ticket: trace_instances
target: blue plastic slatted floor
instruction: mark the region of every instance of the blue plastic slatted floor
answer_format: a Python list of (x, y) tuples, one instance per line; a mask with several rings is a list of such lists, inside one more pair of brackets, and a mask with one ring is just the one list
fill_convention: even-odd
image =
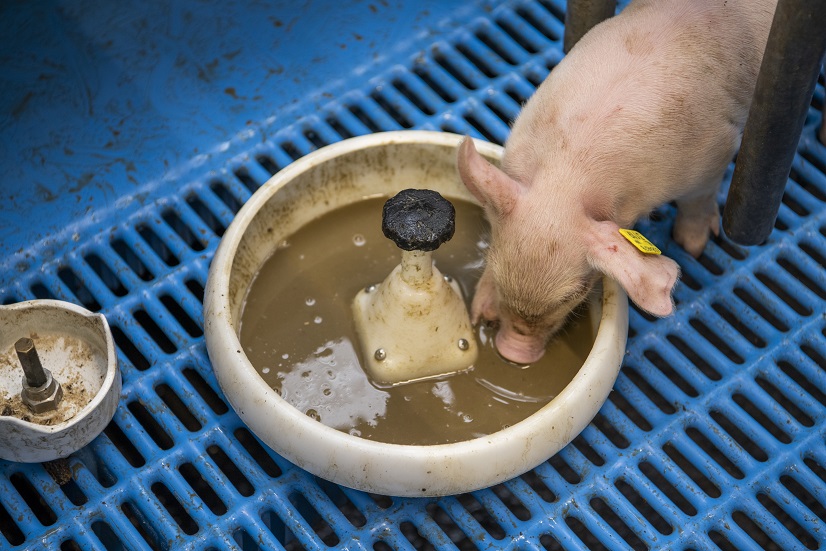
[(209, 260), (234, 213), (272, 173), (318, 147), (355, 135), (406, 128), (446, 130), (502, 143), (517, 109), (560, 59), (565, 5), (561, 0), (389, 2), (326, 2), (264, 6), (231, 2), (144, 2), (134, 6), (91, 0), (79, 3), (33, 2), (0, 6), (0, 302), (56, 297), (105, 313), (113, 329), (124, 377), (123, 399), (112, 423), (93, 443), (68, 458), (73, 478), (60, 487), (43, 466), (0, 462), (0, 549), (376, 549), (692, 549), (823, 548), (826, 517), (826, 319), (826, 149), (815, 137), (824, 101), (824, 79), (819, 82), (775, 230), (766, 245), (744, 249), (716, 239), (696, 262), (669, 239), (674, 210), (666, 205), (641, 227), (645, 233), (684, 268), (675, 317), (654, 321), (632, 310), (627, 359), (611, 396), (591, 425), (568, 447), (533, 471), (490, 489), (441, 499), (405, 499), (371, 495), (335, 486), (301, 471), (260, 444), (233, 413), (219, 391), (205, 352), (201, 303)]

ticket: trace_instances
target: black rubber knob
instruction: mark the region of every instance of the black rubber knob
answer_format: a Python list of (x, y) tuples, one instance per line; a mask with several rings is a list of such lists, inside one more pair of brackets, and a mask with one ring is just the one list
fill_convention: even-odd
[(393, 241), (399, 248), (409, 251), (432, 251), (438, 249), (440, 245), (452, 238), (455, 230), (455, 210), (452, 204), (435, 191), (423, 189), (407, 189), (400, 192), (386, 202), (383, 208), (382, 229), (384, 235)]

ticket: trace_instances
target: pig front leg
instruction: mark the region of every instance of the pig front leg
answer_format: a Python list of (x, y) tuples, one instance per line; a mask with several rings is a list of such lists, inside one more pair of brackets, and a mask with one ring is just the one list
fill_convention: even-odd
[(719, 235), (720, 214), (716, 199), (718, 185), (713, 185), (710, 191), (697, 195), (676, 200), (677, 213), (673, 230), (673, 239), (690, 254), (697, 259), (702, 253), (709, 238), (709, 230), (715, 235)]
[(495, 321), (499, 320), (496, 289), (490, 269), (486, 267), (477, 284), (471, 308), (471, 321), (475, 325), (482, 321)]

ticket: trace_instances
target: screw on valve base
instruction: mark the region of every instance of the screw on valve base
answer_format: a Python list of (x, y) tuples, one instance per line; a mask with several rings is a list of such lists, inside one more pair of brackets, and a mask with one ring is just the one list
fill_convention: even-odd
[(62, 399), (63, 394), (61, 386), (52, 376), (51, 372), (43, 367), (32, 339), (28, 338), (22, 338), (15, 342), (15, 350), (24, 373), (21, 397), (22, 402), (34, 413), (43, 413), (55, 410)]

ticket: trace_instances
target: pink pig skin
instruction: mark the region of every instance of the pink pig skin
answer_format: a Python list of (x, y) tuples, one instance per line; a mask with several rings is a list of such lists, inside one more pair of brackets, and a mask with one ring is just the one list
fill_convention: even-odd
[(691, 254), (699, 257), (711, 233), (719, 232), (719, 213), (715, 198), (724, 172), (739, 144), (769, 31), (776, 0), (637, 0), (616, 16), (591, 29), (569, 53), (524, 106), (507, 141), (500, 170), (479, 156), (471, 139), (465, 139), (458, 150), (458, 169), (463, 182), (485, 208), (492, 230), (486, 267), (477, 288), (472, 307), (472, 319), (499, 320), (500, 326), (495, 341), (499, 353), (515, 363), (532, 363), (542, 356), (547, 343), (603, 273), (617, 280), (638, 307), (659, 317), (673, 313), (672, 291), (680, 272), (677, 263), (663, 256), (644, 255), (618, 233), (666, 201), (677, 201), (673, 238)]

